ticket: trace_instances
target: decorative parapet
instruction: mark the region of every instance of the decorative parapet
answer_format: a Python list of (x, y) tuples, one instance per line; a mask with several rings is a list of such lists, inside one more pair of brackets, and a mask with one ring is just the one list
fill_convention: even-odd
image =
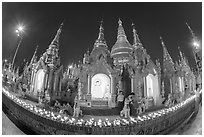
[[(178, 124), (189, 117), (194, 111), (195, 104), (194, 101), (197, 95), (195, 95), (180, 103), (176, 105), (169, 108), (165, 108), (160, 110), (135, 117), (130, 117), (126, 119), (124, 118), (117, 118), (113, 120), (108, 119), (104, 120), (100, 119), (96, 120), (93, 118), (87, 119), (79, 118), (75, 118), (71, 116), (64, 116), (32, 105), (27, 103), (8, 92), (4, 87), (3, 90), (3, 102), (17, 117), (28, 125), (34, 128), (41, 134), (157, 134), (166, 130), (167, 130), (176, 124)], [(7, 97), (7, 103), (5, 101)], [(16, 107), (12, 107), (13, 104)], [(8, 99), (10, 100), (8, 103)]]

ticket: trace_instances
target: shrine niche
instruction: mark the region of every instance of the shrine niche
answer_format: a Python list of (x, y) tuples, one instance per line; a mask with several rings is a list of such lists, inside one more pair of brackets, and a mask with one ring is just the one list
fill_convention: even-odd
[(160, 89), (159, 84), (158, 75), (148, 74), (145, 79), (146, 81), (145, 80), (146, 86), (145, 84), (146, 88), (145, 86), (146, 90), (146, 97), (148, 98), (152, 98), (154, 99), (154, 103), (155, 105), (159, 105), (160, 101), (159, 99), (160, 97)]
[(45, 73), (43, 69), (42, 69), (38, 70), (38, 71), (35, 78), (34, 94), (34, 95), (38, 95), (40, 92), (44, 90), (44, 85)]
[(111, 94), (110, 87), (110, 78), (105, 74), (99, 74), (101, 73), (94, 75), (91, 80), (91, 94), (92, 100), (97, 100), (95, 99), (104, 100), (108, 100), (108, 97), (109, 99)]
[(184, 82), (182, 77), (178, 77), (179, 83), (179, 91), (181, 94), (184, 90)]

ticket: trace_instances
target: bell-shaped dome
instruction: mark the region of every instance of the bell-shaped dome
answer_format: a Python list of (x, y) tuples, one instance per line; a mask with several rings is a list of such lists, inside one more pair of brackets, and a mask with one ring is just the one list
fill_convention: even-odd
[(116, 58), (129, 57), (129, 54), (133, 51), (133, 47), (132, 46), (127, 39), (124, 29), (122, 25), (122, 22), (119, 18), (118, 25), (119, 23), (118, 31), (117, 40), (113, 47), (112, 48), (111, 53), (111, 57)]

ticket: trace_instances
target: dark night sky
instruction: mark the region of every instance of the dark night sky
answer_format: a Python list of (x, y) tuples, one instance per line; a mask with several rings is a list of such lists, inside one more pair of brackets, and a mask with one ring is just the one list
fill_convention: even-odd
[(82, 60), (83, 54), (88, 48), (92, 50), (94, 42), (98, 36), (99, 26), (100, 22), (103, 16), (105, 38), (110, 50), (116, 41), (118, 24), (118, 18), (120, 17), (123, 22), (123, 26), (129, 41), (131, 44), (133, 40), (131, 24), (131, 20), (133, 20), (138, 31), (139, 37), (151, 58), (155, 61), (155, 59), (162, 59), (162, 51), (159, 36), (162, 36), (168, 50), (174, 61), (178, 59), (178, 46), (180, 46), (182, 51), (183, 51), (189, 60), (190, 64), (195, 64), (193, 57), (191, 43), (191, 35), (185, 24), (186, 20), (200, 40), (202, 37), (202, 3), (161, 3), (157, 2), (153, 3), (141, 3), (137, 2), (133, 3), (87, 3), (55, 3), (3, 3), (2, 6), (2, 53), (3, 59), (8, 58), (12, 56), (19, 40), (15, 33), (15, 30), (18, 23), (23, 23), (26, 27), (26, 32), (18, 53), (16, 62), (17, 61), (18, 66), (24, 59), (30, 60), (33, 54), (36, 45), (39, 45), (38, 52), (38, 57), (44, 53), (53, 39), (60, 24), (66, 17), (66, 21), (61, 34), (60, 41), (60, 52), (61, 62), (65, 67), (72, 62), (78, 62), (78, 60)]

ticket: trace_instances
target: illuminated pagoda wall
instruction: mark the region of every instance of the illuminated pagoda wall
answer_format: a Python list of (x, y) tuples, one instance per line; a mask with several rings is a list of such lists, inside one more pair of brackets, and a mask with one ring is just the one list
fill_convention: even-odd
[(121, 90), (127, 98), (130, 94), (134, 94), (134, 98), (139, 102), (145, 99), (148, 103), (147, 109), (153, 106), (160, 106), (164, 100), (168, 99), (168, 95), (170, 94), (179, 101), (191, 92), (195, 90), (195, 77), (190, 68), (187, 59), (180, 53), (180, 58), (179, 62), (174, 63), (162, 39), (163, 55), (163, 68), (161, 69), (160, 61), (153, 62), (147, 52), (140, 40), (134, 25), (132, 23), (133, 31), (133, 44), (130, 44), (125, 33), (121, 20), (119, 18), (118, 25), (118, 30), (117, 39), (110, 52), (104, 36), (104, 29), (101, 22), (98, 38), (95, 41), (93, 48), (91, 52), (87, 51), (84, 55), (82, 62), (74, 65), (63, 73), (63, 71), (58, 54), (59, 46), (59, 37), (61, 32), (62, 26), (60, 26), (54, 39), (47, 50), (37, 62), (36, 50), (31, 61), (27, 68), (29, 71), (29, 75), (26, 75), (31, 79), (27, 82), (31, 84), (29, 94), (38, 98), (43, 96), (46, 100), (51, 101), (59, 100), (59, 101), (71, 103), (73, 105), (75, 98), (79, 99), (80, 105), (83, 107), (88, 107), (113, 108), (117, 107), (117, 100), (118, 94)]
[(173, 93), (174, 89), (175, 77), (176, 76), (175, 73), (175, 65), (165, 45), (161, 37), (160, 37), (162, 45), (163, 51), (163, 73), (162, 77), (163, 75), (164, 87), (165, 95), (164, 95), (167, 99), (168, 95), (168, 94)]
[(100, 26), (99, 35), (96, 41), (95, 41), (93, 50), (84, 54), (83, 62), (78, 69), (78, 73), (77, 76), (79, 79), (81, 87), (79, 95), (80, 103), (85, 107), (94, 107), (101, 106), (111, 108), (117, 107), (117, 98), (119, 91), (122, 91), (125, 96), (126, 97), (132, 93), (135, 93), (135, 97), (139, 102), (142, 98), (146, 98), (150, 106), (154, 105), (159, 106), (161, 105), (161, 72), (160, 63), (158, 62), (155, 64), (150, 58), (139, 39), (138, 35), (135, 28), (133, 23), (133, 33), (134, 39), (133, 44), (130, 44), (126, 36), (124, 29), (122, 25), (122, 22), (119, 18), (118, 25), (118, 33), (116, 42), (113, 46), (110, 53), (108, 46), (105, 40), (104, 36), (102, 24)]
[(179, 61), (180, 67), (180, 71), (184, 73), (182, 74), (183, 84), (183, 88), (184, 88), (186, 93), (184, 94), (191, 94), (189, 93), (193, 91), (197, 88), (195, 87), (196, 85), (196, 78), (191, 69), (188, 63), (188, 60), (187, 59), (180, 50), (179, 48), (180, 57)]
[(161, 37), (161, 41), (163, 49), (163, 66), (162, 79), (164, 86), (163, 85), (164, 91), (164, 97), (167, 99), (169, 95), (169, 93), (172, 97), (172, 99), (174, 99), (178, 102), (182, 101), (183, 100), (187, 97), (193, 92), (195, 91), (196, 80), (195, 76), (191, 70), (187, 60), (182, 53), (179, 47), (179, 62), (176, 62), (174, 63), (163, 41)]
[(61, 93), (61, 88), (62, 70), (63, 72), (62, 67), (60, 64), (60, 59), (58, 55), (59, 45), (59, 39), (63, 24), (61, 24), (60, 28), (59, 28), (55, 37), (49, 46), (49, 47), (47, 50), (34, 65), (32, 68), (31, 83), (31, 85), (30, 94), (36, 97), (39, 97), (44, 96), (46, 100), (50, 101), (58, 99), (60, 99)]

